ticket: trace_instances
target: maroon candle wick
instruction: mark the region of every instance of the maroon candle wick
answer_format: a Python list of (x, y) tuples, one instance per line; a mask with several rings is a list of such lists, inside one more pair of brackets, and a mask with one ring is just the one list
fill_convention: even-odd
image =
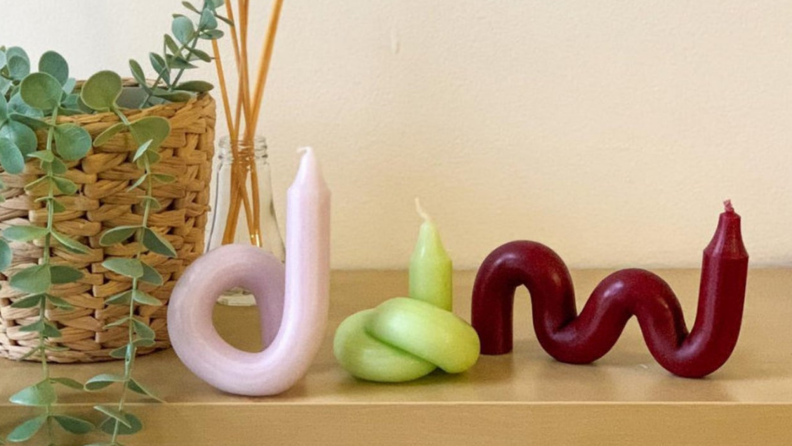
[(735, 213), (735, 211), (732, 204), (730, 199), (728, 199), (724, 201), (725, 212), (730, 213)]
[(630, 269), (618, 271), (605, 278), (595, 289), (578, 316), (573, 287), (567, 267), (558, 255), (546, 246), (531, 241), (515, 241), (499, 247), (486, 258), (478, 272), (473, 292), (472, 324), (480, 336), (482, 354), (498, 355), (512, 351), (512, 321), (514, 293), (519, 286), (526, 286), (531, 294), (533, 324), (539, 343), (554, 359), (569, 363), (590, 363), (604, 356), (615, 344), (629, 319), (636, 316), (650, 352), (663, 367), (677, 375), (687, 377), (702, 377), (715, 371), (726, 362), (736, 345), (741, 325), (748, 265), (748, 256), (742, 242), (739, 217), (728, 200), (714, 236), (704, 253), (697, 315), (692, 330), (688, 332), (680, 305), (669, 285), (658, 276), (646, 270)]

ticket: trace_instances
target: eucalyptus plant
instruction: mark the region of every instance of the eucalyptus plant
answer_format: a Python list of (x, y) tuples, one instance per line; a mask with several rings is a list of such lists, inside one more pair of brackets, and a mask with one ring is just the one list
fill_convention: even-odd
[(158, 286), (163, 284), (163, 278), (153, 267), (143, 261), (143, 256), (147, 251), (168, 257), (176, 257), (177, 253), (169, 241), (149, 226), (151, 211), (160, 209), (161, 205), (154, 195), (154, 185), (171, 183), (176, 180), (172, 176), (154, 172), (153, 168), (161, 158), (157, 150), (170, 133), (169, 121), (161, 117), (146, 117), (130, 122), (116, 102), (122, 91), (122, 80), (116, 73), (105, 71), (93, 75), (83, 86), (81, 97), (83, 102), (94, 110), (114, 112), (122, 121), (98, 136), (93, 144), (98, 147), (107, 142), (107, 133), (129, 132), (138, 146), (132, 158), (142, 173), (136, 182), (129, 187), (128, 191), (136, 190), (142, 186), (146, 191), (140, 198), (143, 214), (139, 225), (119, 226), (106, 231), (100, 238), (100, 245), (105, 246), (128, 242), (135, 243), (137, 252), (134, 258), (109, 258), (102, 263), (106, 269), (131, 279), (131, 289), (108, 298), (105, 303), (111, 305), (122, 305), (128, 307), (127, 315), (109, 324), (106, 328), (128, 326), (128, 343), (110, 353), (112, 357), (124, 359), (124, 374), (100, 374), (88, 380), (85, 385), (86, 390), (95, 391), (116, 384), (122, 385), (121, 395), (117, 405), (99, 405), (94, 408), (106, 416), (100, 426), (101, 430), (111, 436), (110, 445), (118, 445), (118, 436), (134, 434), (143, 428), (138, 417), (126, 410), (127, 390), (160, 400), (133, 376), (133, 367), (138, 348), (154, 346), (155, 332), (143, 321), (134, 314), (136, 305), (162, 306), (162, 301), (140, 289), (143, 283)]
[[(75, 83), (69, 76), (68, 63), (56, 52), (46, 52), (39, 61), (39, 72), (29, 73), (30, 64), (26, 52), (17, 48), (10, 48), (4, 52), (6, 64), (0, 71), (0, 76), (6, 79), (6, 93), (0, 96), (0, 163), (8, 173), (21, 173), (25, 167), (25, 159), (37, 159), (42, 176), (26, 185), (25, 189), (44, 194), (35, 201), (45, 204), (47, 213), (47, 226), (11, 226), (2, 232), (4, 239), (19, 242), (40, 242), (43, 247), (43, 256), (40, 263), (18, 271), (10, 278), (10, 285), (26, 295), (12, 303), (12, 308), (38, 308), (38, 316), (36, 321), (22, 327), (19, 332), (36, 334), (38, 342), (25, 356), (38, 355), (42, 365), (42, 377), (40, 381), (21, 390), (10, 398), (12, 403), (43, 408), (40, 413), (17, 426), (8, 436), (8, 440), (14, 442), (28, 441), (45, 425), (49, 444), (55, 443), (54, 424), (74, 434), (83, 434), (93, 430), (93, 424), (86, 420), (54, 411), (57, 399), (56, 385), (77, 389), (83, 388), (81, 384), (69, 378), (52, 376), (47, 359), (47, 352), (62, 349), (51, 344), (51, 340), (61, 337), (61, 332), (48, 320), (46, 310), (51, 307), (63, 310), (74, 309), (66, 300), (51, 293), (52, 285), (75, 282), (84, 276), (80, 271), (67, 265), (52, 265), (50, 261), (51, 246), (54, 240), (66, 249), (78, 253), (87, 253), (90, 248), (58, 231), (54, 228), (54, 215), (66, 209), (57, 197), (76, 194), (78, 186), (65, 176), (68, 162), (80, 159), (91, 149), (91, 138), (86, 130), (74, 124), (58, 122), (58, 115), (76, 113), (73, 91)], [(0, 247), (3, 268), (11, 264), (11, 249), (4, 241)], [(38, 143), (34, 129), (46, 132), (44, 150), (38, 150)], [(11, 94), (11, 100), (6, 100), (6, 94)]]
[[(81, 87), (70, 77), (68, 63), (58, 53), (50, 51), (41, 56), (37, 72), (32, 72), (28, 54), (20, 47), (0, 48), (0, 164), (7, 173), (19, 174), (32, 166), (26, 162), (35, 159), (38, 164), (37, 178), (24, 187), (40, 197), (35, 200), (46, 207), (47, 226), (12, 226), (4, 230), (0, 239), (0, 271), (12, 264), (12, 251), (7, 241), (40, 243), (43, 249), (41, 263), (18, 271), (10, 278), (10, 285), (26, 295), (12, 304), (13, 308), (38, 308), (38, 318), (22, 328), (21, 332), (37, 334), (38, 344), (24, 356), (37, 355), (41, 362), (42, 379), (11, 396), (12, 403), (40, 408), (40, 413), (17, 426), (6, 438), (12, 442), (26, 442), (44, 428), (50, 445), (56, 444), (54, 425), (76, 434), (87, 433), (95, 427), (89, 421), (55, 411), (57, 399), (56, 386), (93, 391), (117, 384), (123, 387), (117, 404), (95, 406), (105, 417), (98, 427), (111, 437), (108, 445), (120, 445), (118, 436), (134, 434), (142, 429), (141, 420), (126, 409), (128, 390), (160, 400), (132, 375), (137, 349), (154, 345), (155, 332), (134, 314), (136, 305), (162, 305), (161, 301), (143, 290), (142, 285), (161, 286), (164, 278), (143, 259), (147, 252), (173, 258), (178, 254), (165, 237), (149, 225), (150, 214), (162, 207), (154, 193), (156, 187), (176, 180), (171, 176), (156, 172), (160, 146), (170, 134), (170, 123), (162, 117), (144, 117), (130, 122), (125, 110), (117, 103), (124, 86), (121, 77), (112, 71), (102, 71), (90, 77)], [(79, 187), (66, 177), (67, 163), (79, 161), (94, 147), (101, 147), (118, 133), (129, 133), (138, 146), (132, 158), (142, 173), (129, 190), (143, 190), (139, 200), (144, 212), (138, 225), (113, 227), (101, 235), (99, 244), (136, 243), (137, 253), (134, 258), (110, 258), (103, 263), (104, 268), (131, 279), (131, 289), (106, 299), (106, 304), (128, 306), (127, 315), (105, 327), (128, 326), (128, 344), (113, 351), (110, 356), (124, 360), (124, 374), (101, 374), (90, 379), (83, 385), (66, 377), (52, 377), (46, 353), (63, 349), (54, 345), (62, 334), (47, 317), (47, 309), (54, 308), (67, 311), (73, 308), (66, 299), (53, 295), (52, 286), (74, 282), (82, 278), (81, 271), (66, 265), (52, 265), (50, 259), (53, 242), (75, 253), (87, 253), (91, 248), (55, 229), (54, 215), (66, 209), (58, 197), (77, 194)], [(130, 59), (131, 73), (145, 93), (145, 98), (138, 108), (150, 106), (155, 101), (187, 101), (195, 94), (211, 90), (213, 85), (202, 81), (180, 81), (186, 69), (196, 68), (197, 61), (211, 61), (211, 57), (196, 46), (200, 40), (214, 40), (223, 36), (217, 21), (230, 22), (215, 12), (224, 0), (205, 0), (200, 9), (188, 2), (182, 4), (198, 17), (194, 20), (183, 14), (174, 14), (170, 35), (165, 35), (161, 53), (151, 53), (149, 59), (157, 77), (153, 83), (148, 83), (139, 62)], [(59, 116), (97, 112), (115, 113), (121, 122), (110, 127), (93, 140), (86, 130), (75, 124), (58, 122)], [(37, 132), (45, 134), (44, 150), (39, 150)]]
[(148, 86), (140, 63), (133, 59), (129, 63), (132, 75), (147, 93), (139, 108), (144, 108), (149, 105), (153, 97), (177, 102), (188, 100), (192, 93), (206, 92), (213, 88), (212, 84), (204, 81), (196, 80), (180, 82), (185, 70), (197, 68), (195, 61), (212, 62), (212, 56), (197, 47), (199, 40), (217, 40), (225, 35), (218, 27), (218, 20), (232, 24), (228, 19), (217, 14), (216, 9), (224, 4), (224, 0), (206, 0), (200, 10), (188, 1), (181, 2), (188, 10), (198, 15), (197, 23), (182, 14), (174, 14), (171, 27), (172, 35), (164, 35), (161, 53), (150, 52), (149, 61), (157, 76), (152, 86)]

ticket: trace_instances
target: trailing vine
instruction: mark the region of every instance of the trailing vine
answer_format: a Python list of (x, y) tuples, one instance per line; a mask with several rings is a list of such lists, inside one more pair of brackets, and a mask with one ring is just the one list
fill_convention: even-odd
[[(127, 191), (145, 189), (144, 195), (140, 198), (143, 214), (139, 225), (115, 227), (104, 232), (100, 238), (100, 245), (107, 246), (132, 241), (138, 249), (134, 258), (113, 258), (105, 260), (103, 267), (131, 280), (131, 289), (106, 299), (105, 304), (127, 306), (128, 310), (126, 316), (110, 324), (106, 328), (127, 325), (127, 344), (111, 352), (111, 356), (124, 359), (123, 374), (100, 374), (88, 380), (85, 385), (86, 390), (96, 391), (118, 383), (122, 388), (117, 404), (95, 406), (105, 417), (99, 428), (111, 437), (108, 445), (119, 446), (118, 436), (135, 434), (143, 428), (142, 421), (125, 407), (129, 391), (160, 400), (157, 396), (133, 376), (137, 348), (154, 346), (155, 333), (145, 322), (136, 316), (136, 305), (162, 306), (160, 300), (141, 289), (141, 285), (161, 286), (164, 278), (142, 257), (148, 252), (171, 258), (178, 255), (168, 240), (149, 225), (151, 213), (162, 208), (154, 193), (155, 184), (167, 184), (176, 180), (172, 176), (155, 172), (154, 168), (160, 159), (158, 149), (170, 133), (170, 124), (165, 118), (149, 116), (130, 122), (117, 103), (123, 87), (121, 78), (113, 72), (105, 71), (94, 75), (82, 86), (81, 101), (95, 111), (112, 111), (121, 121), (96, 137), (94, 145), (99, 148), (119, 132), (129, 132), (138, 147), (132, 159), (143, 173)], [(223, 3), (207, 0), (199, 13), (199, 22), (196, 26), (185, 16), (176, 14), (172, 27), (175, 39), (165, 36), (164, 57), (151, 56), (152, 63), (160, 76), (150, 87), (144, 79), (139, 64), (132, 59), (130, 66), (135, 77), (147, 93), (144, 104), (153, 96), (170, 100), (185, 100), (191, 97), (186, 91), (200, 92), (210, 90), (212, 85), (201, 81), (178, 83), (185, 70), (194, 67), (190, 62), (195, 59), (212, 60), (195, 47), (198, 39), (219, 38), (223, 33), (216, 29), (215, 8)], [(167, 90), (156, 87), (160, 80), (164, 80)], [(176, 46), (175, 41), (181, 42), (181, 46)], [(186, 48), (188, 55), (181, 54)], [(195, 8), (185, 2), (191, 10)], [(177, 70), (172, 76), (170, 70)]]
[(140, 63), (133, 59), (129, 63), (133, 76), (146, 91), (146, 95), (138, 108), (144, 108), (150, 105), (153, 97), (174, 101), (184, 101), (189, 99), (191, 92), (206, 92), (213, 88), (212, 83), (196, 80), (179, 83), (185, 70), (197, 68), (194, 61), (212, 62), (212, 56), (197, 47), (199, 40), (215, 40), (224, 36), (223, 31), (218, 29), (218, 20), (232, 24), (228, 19), (216, 13), (216, 9), (224, 4), (224, 0), (205, 0), (200, 10), (188, 1), (181, 2), (188, 10), (198, 15), (197, 23), (182, 14), (174, 14), (171, 29), (173, 36), (165, 35), (161, 54), (153, 52), (149, 54), (149, 60), (157, 76), (153, 84), (148, 85)]
[[(82, 272), (70, 266), (51, 264), (50, 257), (53, 240), (69, 251), (85, 254), (91, 249), (54, 228), (54, 215), (67, 209), (57, 197), (76, 194), (78, 186), (65, 176), (68, 169), (65, 163), (83, 158), (91, 147), (91, 138), (86, 130), (74, 124), (57, 124), (59, 114), (81, 113), (72, 107), (76, 103), (72, 91), (76, 82), (68, 77), (68, 63), (56, 52), (45, 53), (39, 62), (39, 73), (29, 73), (29, 63), (23, 50), (11, 48), (5, 52), (8, 62), (18, 61), (16, 71), (6, 65), (12, 99), (6, 102), (5, 95), (0, 95), (0, 162), (6, 171), (13, 174), (20, 173), (25, 169), (25, 158), (38, 160), (42, 175), (25, 186), (25, 190), (46, 194), (35, 201), (45, 204), (47, 219), (46, 226), (11, 226), (3, 231), (3, 238), (15, 242), (41, 242), (43, 253), (40, 263), (17, 271), (10, 279), (10, 286), (25, 295), (11, 304), (12, 308), (38, 309), (38, 318), (33, 322), (21, 327), (19, 332), (36, 334), (37, 344), (22, 358), (37, 355), (41, 362), (42, 376), (40, 381), (21, 390), (9, 398), (12, 403), (41, 408), (39, 414), (19, 424), (6, 438), (13, 442), (27, 441), (45, 427), (48, 444), (55, 444), (54, 424), (74, 434), (83, 434), (93, 430), (93, 424), (86, 420), (57, 412), (53, 408), (57, 400), (56, 384), (80, 390), (81, 384), (69, 378), (52, 376), (46, 352), (64, 349), (51, 344), (61, 337), (61, 332), (47, 317), (48, 308), (54, 308), (67, 311), (74, 308), (67, 300), (53, 294), (52, 286), (76, 282), (83, 277)], [(0, 246), (3, 267), (11, 264), (11, 250), (4, 241)], [(38, 143), (33, 129), (46, 129), (45, 150), (38, 150)]]
[[(150, 226), (150, 215), (162, 207), (155, 197), (156, 185), (176, 181), (170, 176), (155, 171), (160, 158), (159, 148), (170, 132), (169, 121), (160, 117), (144, 117), (131, 122), (118, 102), (123, 88), (122, 78), (112, 71), (102, 71), (92, 76), (79, 88), (69, 73), (68, 64), (60, 54), (50, 51), (41, 56), (37, 72), (32, 73), (28, 54), (20, 47), (0, 47), (0, 164), (8, 174), (20, 174), (27, 169), (38, 177), (25, 186), (46, 209), (46, 226), (11, 226), (0, 233), (0, 271), (12, 267), (12, 248), (8, 242), (37, 243), (43, 247), (40, 263), (17, 271), (10, 277), (10, 286), (23, 295), (12, 303), (12, 308), (38, 310), (36, 319), (18, 330), (35, 337), (36, 345), (20, 359), (32, 356), (40, 358), (42, 379), (11, 396), (12, 403), (40, 408), (39, 414), (22, 422), (5, 438), (11, 442), (27, 442), (45, 427), (48, 445), (56, 444), (55, 425), (70, 433), (83, 434), (95, 428), (89, 421), (56, 411), (57, 386), (94, 391), (116, 384), (123, 386), (117, 404), (94, 407), (106, 417), (98, 427), (110, 436), (110, 445), (119, 445), (118, 436), (134, 434), (142, 429), (141, 420), (125, 408), (129, 391), (160, 400), (133, 376), (136, 350), (154, 345), (154, 331), (135, 315), (136, 305), (159, 306), (163, 303), (142, 288), (162, 285), (164, 278), (145, 260), (150, 253), (173, 258), (178, 254), (167, 239)], [(91, 248), (55, 229), (55, 215), (66, 210), (59, 197), (77, 194), (79, 187), (67, 177), (67, 163), (81, 160), (92, 147), (100, 147), (122, 131), (130, 134), (137, 148), (132, 157), (142, 174), (129, 190), (143, 190), (139, 203), (143, 210), (139, 225), (114, 227), (101, 235), (99, 244), (136, 243), (137, 251), (133, 258), (109, 258), (103, 264), (104, 268), (131, 279), (131, 289), (106, 299), (106, 304), (128, 306), (127, 315), (105, 327), (128, 326), (127, 344), (111, 352), (111, 356), (124, 360), (123, 374), (100, 374), (82, 384), (71, 379), (52, 375), (46, 352), (67, 350), (56, 345), (61, 333), (48, 317), (47, 311), (74, 309), (69, 302), (52, 290), (53, 286), (79, 281), (84, 274), (72, 266), (51, 264), (51, 250), (55, 243), (74, 253), (87, 253)], [(200, 9), (185, 1), (183, 6), (197, 15), (195, 22), (183, 14), (174, 14), (170, 35), (165, 35), (161, 54), (151, 52), (149, 60), (158, 78), (152, 83), (147, 82), (143, 69), (136, 60), (130, 60), (130, 70), (146, 96), (139, 108), (149, 107), (154, 100), (180, 102), (190, 100), (195, 94), (210, 91), (213, 85), (203, 81), (180, 81), (185, 71), (196, 67), (198, 61), (210, 62), (212, 58), (198, 47), (199, 40), (215, 40), (223, 36), (217, 21), (231, 22), (215, 12), (224, 0), (205, 0)], [(75, 124), (58, 122), (58, 116), (111, 111), (122, 121), (108, 128), (93, 140), (86, 130)], [(44, 150), (38, 150), (38, 131), (45, 134)], [(32, 171), (27, 161), (38, 159), (38, 171)]]

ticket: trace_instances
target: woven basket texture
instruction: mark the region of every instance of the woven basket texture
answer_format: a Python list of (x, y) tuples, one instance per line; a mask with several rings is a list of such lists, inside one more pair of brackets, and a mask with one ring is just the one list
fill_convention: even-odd
[[(63, 351), (47, 351), (48, 360), (60, 363), (111, 361), (110, 351), (127, 344), (127, 325), (105, 329), (106, 325), (125, 316), (129, 309), (125, 306), (105, 306), (104, 299), (131, 288), (131, 280), (102, 268), (102, 262), (111, 257), (134, 257), (139, 247), (136, 241), (105, 247), (99, 245), (100, 234), (116, 226), (141, 224), (143, 211), (139, 198), (145, 194), (144, 186), (126, 191), (142, 173), (131, 159), (138, 146), (127, 131), (116, 135), (101, 147), (93, 147), (84, 159), (69, 163), (66, 176), (79, 186), (78, 194), (60, 198), (67, 211), (55, 214), (55, 229), (92, 247), (89, 254), (76, 254), (66, 250), (53, 239), (51, 261), (53, 265), (66, 264), (81, 270), (85, 276), (76, 283), (53, 286), (51, 293), (68, 301), (75, 309), (67, 311), (51, 308), (47, 309), (47, 317), (62, 331), (62, 337), (50, 340)], [(165, 236), (178, 252), (177, 258), (171, 259), (152, 253), (145, 253), (142, 259), (156, 268), (166, 281), (160, 286), (141, 284), (142, 289), (166, 303), (176, 282), (187, 266), (203, 253), (214, 145), (215, 103), (209, 94), (202, 94), (185, 103), (168, 103), (125, 113), (132, 122), (144, 116), (160, 116), (170, 120), (171, 134), (160, 147), (161, 161), (154, 168), (154, 172), (174, 175), (177, 179), (176, 183), (155, 185), (153, 193), (163, 207), (151, 213), (149, 227)], [(8, 278), (20, 270), (40, 262), (43, 251), (41, 242), (26, 243), (10, 242), (14, 255), (12, 265), (0, 274), (0, 356), (18, 360), (38, 344), (38, 334), (21, 331), (21, 327), (37, 320), (40, 310), (11, 308), (11, 303), (25, 296), (8, 285)], [(28, 161), (24, 174), (12, 175), (0, 170), (0, 175), (7, 188), (1, 192), (6, 200), (0, 204), (0, 230), (13, 225), (46, 225), (47, 215), (43, 204), (34, 200), (46, 194), (42, 189), (24, 190), (24, 185), (42, 175), (37, 160)], [(138, 349), (141, 355), (170, 346), (166, 324), (167, 306), (136, 306), (136, 316), (156, 332), (155, 346)], [(58, 122), (72, 122), (85, 128), (94, 138), (120, 119), (112, 113), (59, 117)], [(39, 150), (44, 149), (45, 134), (39, 132)], [(38, 353), (28, 358), (37, 361)]]

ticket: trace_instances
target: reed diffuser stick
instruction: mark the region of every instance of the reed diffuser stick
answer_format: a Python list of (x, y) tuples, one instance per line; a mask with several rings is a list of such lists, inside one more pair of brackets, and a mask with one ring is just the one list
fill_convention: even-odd
[[(236, 102), (232, 106), (224, 70), (222, 64), (219, 47), (213, 46), (226, 119), (234, 165), (231, 174), (230, 204), (223, 234), (223, 244), (234, 242), (240, 214), (244, 209), (251, 244), (262, 246), (260, 195), (254, 149), (257, 124), (261, 109), (261, 104), (271, 61), (283, 0), (273, 0), (266, 34), (260, 57), (255, 87), (251, 89), (249, 53), (249, 22), (250, 0), (238, 0), (236, 4), (238, 12), (238, 18), (234, 13), (233, 2), (230, 0), (225, 2), (228, 19), (235, 24), (230, 26), (231, 39), (233, 47), (238, 83)], [(249, 178), (251, 184), (250, 188), (246, 187)]]

